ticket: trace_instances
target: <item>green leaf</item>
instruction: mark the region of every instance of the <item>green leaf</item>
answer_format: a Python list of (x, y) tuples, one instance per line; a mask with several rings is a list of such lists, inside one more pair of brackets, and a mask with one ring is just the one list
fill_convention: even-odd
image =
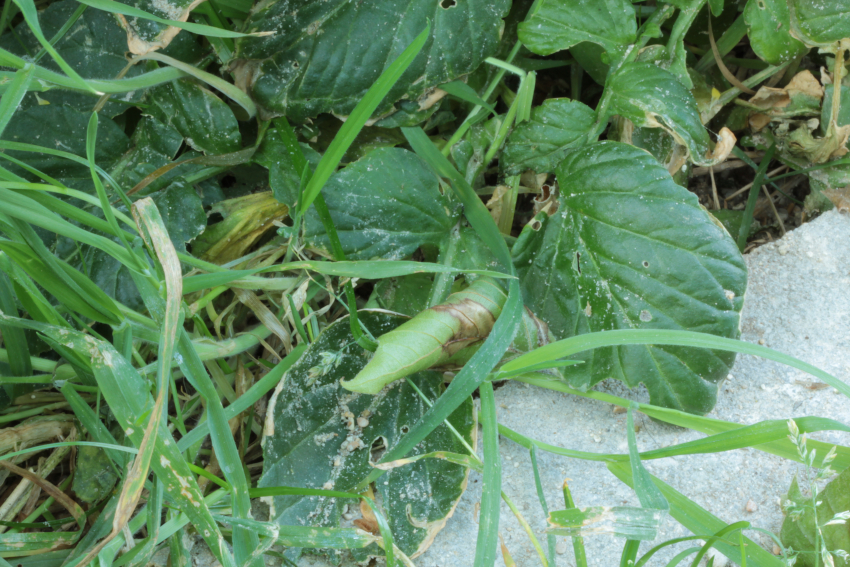
[(209, 90), (190, 79), (181, 79), (150, 90), (146, 98), (150, 106), (148, 112), (166, 125), (171, 125), (182, 134), (188, 145), (197, 150), (209, 154), (218, 155), (238, 151), (241, 147), (241, 137), (235, 116), (228, 105)]
[(260, 4), (247, 20), (244, 32), (275, 31), (275, 35), (263, 38), (245, 38), (237, 40), (236, 60), (231, 68), (267, 114), (285, 114), (291, 121), (298, 122), (325, 112), (347, 115), (380, 75), (430, 20), (432, 28), (425, 47), (376, 110), (379, 116), (393, 111), (393, 104), (403, 98), (430, 105), (426, 100), (434, 87), (453, 80), (473, 71), (488, 57), (494, 55), (500, 38), (501, 18), (508, 14), (509, 0), (465, 0), (444, 8), (440, 2), (431, 0), (385, 0), (378, 9), (368, 3), (333, 0), (318, 3), (311, 0), (279, 1)]
[(462, 81), (454, 81), (439, 86), (450, 95), (473, 105), (477, 105), (481, 106), (489, 111), (493, 114), (497, 114), (493, 106), (482, 99), (475, 90), (466, 83)]
[(72, 80), (75, 87), (85, 92), (89, 92), (93, 94), (99, 94), (87, 83), (76, 72), (57, 52), (54, 47), (43, 34), (37, 14), (37, 10), (33, 0), (12, 0), (18, 7), (30, 30), (46, 53), (47, 52), (62, 71), (66, 75)]
[(790, 20), (790, 14), (786, 0), (749, 0), (744, 10), (744, 20), (748, 27), (748, 35), (751, 47), (758, 57), (772, 65), (780, 65), (806, 52), (807, 48), (803, 43), (791, 35)]
[(423, 29), (381, 73), (355, 106), (324, 153), (303, 191), (302, 199), (298, 204), (298, 218), (302, 217), (319, 195), (322, 189), (334, 173), (350, 147), (370, 117), (397, 84), (402, 77), (411, 67), (426, 44), (431, 32), (431, 24), (429, 20)]
[[(141, 0), (133, 3), (131, 8), (115, 12), (115, 16), (126, 33), (125, 49), (134, 54), (144, 54), (167, 47), (181, 29), (166, 24), (163, 20), (175, 20), (185, 22), (188, 18), (190, 12), (197, 4), (197, 0)], [(136, 11), (144, 12), (155, 17), (160, 21), (155, 21), (132, 14), (134, 7)], [(124, 14), (132, 16), (128, 19)]]
[(702, 164), (706, 163), (706, 154), (709, 149), (709, 136), (702, 124), (696, 102), (693, 96), (676, 78), (671, 72), (648, 63), (630, 63), (625, 65), (615, 73), (606, 89), (606, 94), (610, 91), (610, 113), (620, 115), (643, 127), (663, 128), (671, 134), (676, 141), (687, 148), (691, 161)]
[(622, 54), (630, 44), (635, 43), (637, 28), (634, 8), (629, 0), (542, 0), (536, 12), (518, 26), (519, 38), (528, 49), (539, 55), (548, 55), (571, 47), (582, 42), (590, 42), (599, 45), (611, 56)]
[[(150, 6), (157, 10), (165, 13), (170, 17), (178, 16), (178, 19), (168, 19), (160, 17), (135, 7), (113, 0), (78, 0), (83, 4), (116, 15), (130, 16), (135, 20), (139, 18), (148, 20), (168, 27), (182, 29), (198, 35), (220, 38), (232, 38), (245, 37), (245, 34), (226, 29), (179, 20), (182, 16), (173, 10), (175, 2), (171, 5), (160, 2), (151, 2)], [(134, 21), (134, 25), (138, 25), (138, 21)], [(172, 29), (170, 33), (176, 33)]]
[(265, 191), (222, 201), (213, 206), (210, 212), (222, 214), (223, 220), (210, 226), (193, 242), (192, 251), (195, 256), (218, 264), (223, 264), (239, 258), (246, 254), (251, 247), (270, 230), (274, 228), (273, 222), (279, 222), (286, 218), (288, 207), (277, 200), (271, 192)]
[[(670, 504), (670, 515), (693, 533), (706, 539), (727, 527), (726, 522), (718, 518), (659, 479), (653, 476), (653, 481)], [(743, 537), (743, 542), (746, 546), (746, 565), (753, 567), (782, 567), (787, 564), (780, 558), (776, 557), (749, 538)], [(740, 565), (743, 565), (740, 547), (720, 540), (715, 543), (715, 547), (724, 555)], [(633, 480), (629, 466), (624, 463), (610, 463), (607, 468), (622, 481), (632, 487)]]
[[(747, 272), (741, 256), (728, 234), (711, 220), (692, 193), (674, 183), (666, 170), (644, 151), (616, 142), (603, 142), (570, 153), (557, 171), (561, 194), (559, 210), (551, 217), (540, 214), (524, 229), (512, 250), (527, 306), (549, 324), (549, 328), (557, 338), (610, 329), (686, 329), (727, 337), (737, 337)], [(703, 414), (714, 406), (716, 382), (725, 377), (734, 359), (733, 354), (675, 347), (628, 346), (599, 349), (585, 355), (586, 364), (566, 370), (567, 379), (576, 387), (586, 388), (612, 376), (633, 387), (645, 382), (654, 404)]]
[[(410, 151), (393, 148), (382, 148), (372, 152), (364, 158), (334, 174), (322, 190), (347, 258), (354, 260), (366, 260), (375, 258), (400, 259), (410, 256), (422, 244), (437, 245), (457, 221), (457, 214), (448, 200), (440, 191), (438, 178), (422, 160)], [(317, 213), (312, 209), (306, 214), (305, 239), (308, 244), (330, 253), (330, 243)]]
[(831, 0), (827, 2), (814, 2), (810, 0), (787, 0), (794, 37), (811, 46), (828, 46), (846, 38), (850, 38), (850, 0)]
[(596, 113), (590, 108), (580, 102), (568, 99), (549, 99), (532, 110), (531, 119), (516, 126), (507, 141), (501, 160), (506, 175), (516, 175), (527, 169), (542, 173), (547, 172), (554, 172), (556, 167), (571, 150), (583, 144), (596, 119)]
[(501, 457), (499, 449), (499, 438), (493, 386), (491, 382), (483, 382), (479, 388), (481, 403), (481, 422), (483, 426), (483, 466), (482, 493), (479, 526), (476, 545), (474, 567), (489, 567), (494, 565), (496, 559), (502, 486)]
[(584, 71), (599, 85), (604, 85), (610, 68), (609, 64), (602, 60), (604, 56), (607, 60), (604, 49), (597, 44), (590, 42), (582, 42), (570, 48), (570, 53)]
[(72, 487), (78, 498), (84, 502), (91, 504), (98, 502), (110, 494), (118, 478), (116, 470), (111, 463), (109, 457), (104, 449), (87, 446), (77, 448), (77, 464)]
[(352, 379), (342, 382), (343, 387), (351, 391), (376, 395), (388, 384), (414, 373), (445, 363), (460, 351), (485, 339), (499, 316), (506, 299), (506, 294), (502, 287), (491, 278), (479, 278), (466, 289), (449, 296), (446, 301), (421, 313), (389, 333), (380, 336), (377, 350), (367, 366)]
[(430, 289), (433, 282), (433, 278), (426, 274), (413, 274), (406, 276), (384, 279), (377, 282), (369, 304), (385, 309), (413, 317), (417, 314), (426, 310), (429, 306)]
[[(269, 184), (276, 199), (290, 208), (294, 208), (299, 196), (302, 172), (298, 170), (297, 162), (290, 152), (289, 148), (282, 138), (282, 134), (275, 128), (267, 131), (262, 143), (253, 157), (253, 161), (269, 170)], [(300, 148), (314, 170), (321, 156), (307, 144), (299, 143)]]
[[(287, 486), (351, 491), (373, 471), (370, 462), (376, 462), (383, 449), (390, 449), (418, 421), (428, 408), (407, 382), (401, 382), (376, 396), (353, 395), (340, 387), (340, 378), (356, 375), (365, 365), (367, 353), (355, 343), (347, 320), (341, 320), (328, 327), (288, 372), (271, 399), (264, 445), (264, 472), (259, 483), (260, 487)], [(426, 459), (386, 472), (376, 486), (397, 546), (409, 556), (426, 546), (455, 506), (463, 491), (466, 475), (465, 468), (440, 459)], [(334, 498), (292, 495), (274, 497), (270, 516), (280, 525), (316, 524), (327, 527), (338, 525), (348, 501)], [(411, 456), (437, 451), (464, 453), (463, 445), (442, 424), (411, 452)], [(361, 321), (376, 335), (389, 331), (405, 320), (401, 317), (373, 312), (360, 312)], [(473, 424), (471, 399), (466, 399), (448, 419), (470, 444)], [(410, 378), (432, 400), (440, 396), (442, 377), (437, 373), (421, 372)]]
[(658, 535), (658, 531), (667, 514), (662, 510), (644, 508), (620, 506), (608, 507), (600, 506), (596, 507), (574, 508), (550, 512), (548, 520), (550, 527), (546, 529), (547, 533), (563, 536), (578, 537), (592, 535), (608, 534), (631, 540), (654, 540)]
[[(837, 514), (850, 511), (850, 468), (846, 470), (836, 477), (818, 494), (817, 523), (821, 529), (827, 550), (850, 550), (850, 531), (846, 522), (832, 525), (825, 525)], [(798, 507), (806, 507), (800, 517), (786, 516), (781, 528), (780, 536), (784, 545), (803, 552), (798, 557), (796, 565), (800, 567), (809, 567), (822, 564), (817, 562), (815, 554), (817, 533), (811, 495), (803, 495), (795, 477), (789, 490), (788, 499)], [(850, 561), (835, 558), (835, 567), (848, 567)]]
[[(51, 105), (35, 106), (16, 112), (12, 117), (2, 136), (2, 140), (27, 143), (52, 149), (60, 149), (81, 157), (86, 157), (86, 139), (85, 134), (91, 112), (81, 112), (70, 106)], [(54, 155), (6, 150), (7, 154), (24, 162), (28, 165), (74, 188), (94, 190), (87, 162), (76, 163)], [(123, 131), (113, 120), (104, 117), (99, 120), (97, 132), (98, 143), (95, 155), (96, 164), (108, 169), (129, 147), (129, 139)], [(7, 169), (33, 181), (35, 176), (14, 165), (9, 165)]]
[[(840, 105), (838, 115), (836, 118), (837, 126), (844, 126), (850, 123), (850, 90), (847, 86), (841, 85)], [(821, 122), (825, 129), (831, 119), (834, 88), (834, 84), (824, 85), (824, 96), (821, 111)]]
[[(96, 10), (86, 10), (55, 44), (55, 49), (61, 58), (84, 79), (113, 79), (127, 66), (125, 36), (115, 18), (110, 14)], [(53, 105), (70, 105), (79, 110), (90, 111), (97, 101), (91, 94), (63, 89), (54, 89), (39, 93), (38, 98), (33, 94), (27, 95), (22, 104), (22, 109), (47, 103)], [(51, 38), (66, 24), (80, 5), (76, 0), (64, 0), (52, 3), (39, 13), (39, 21), (44, 35)], [(30, 56), (39, 51), (41, 45), (25, 22), (14, 27), (14, 34), (0, 35), (0, 47), (20, 56)], [(127, 109), (126, 105), (110, 102), (104, 108), (102, 116), (113, 116)], [(43, 68), (61, 72), (60, 68), (51, 58), (42, 58), (39, 62)], [(133, 66), (126, 72), (126, 78), (136, 77), (145, 71), (141, 66)], [(138, 101), (143, 93), (139, 91), (129, 95), (128, 102)]]

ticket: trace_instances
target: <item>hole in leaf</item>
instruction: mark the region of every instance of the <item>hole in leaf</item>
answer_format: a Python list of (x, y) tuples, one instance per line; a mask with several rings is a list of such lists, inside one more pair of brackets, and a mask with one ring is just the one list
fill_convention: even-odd
[(220, 184), (223, 189), (227, 189), (233, 187), (236, 183), (236, 177), (232, 175), (226, 175), (221, 179)]
[(531, 229), (535, 231), (539, 231), (542, 225), (541, 221), (535, 220), (531, 223)]
[(548, 184), (543, 184), (541, 187), (541, 192), (535, 197), (535, 201), (539, 203), (544, 203), (550, 198), (551, 194), (551, 186)]
[(400, 430), (403, 434), (405, 434), (409, 432), (409, 427), (406, 425), (405, 425), (401, 427)]
[(648, 268), (649, 266), (649, 262), (647, 261), (643, 261), (642, 264), (644, 268)]
[(301, 68), (300, 67), (299, 62), (295, 61), (292, 63), (292, 67), (295, 69)]
[(370, 463), (375, 463), (379, 462), (385, 452), (387, 447), (386, 440), (384, 437), (377, 437), (372, 443), (370, 449)]
[(576, 252), (576, 269), (579, 274), (581, 274), (581, 270), (580, 263), (581, 254), (580, 252)]
[(449, 9), (455, 7), (457, 4), (456, 0), (441, 0), (440, 5), (443, 9)]

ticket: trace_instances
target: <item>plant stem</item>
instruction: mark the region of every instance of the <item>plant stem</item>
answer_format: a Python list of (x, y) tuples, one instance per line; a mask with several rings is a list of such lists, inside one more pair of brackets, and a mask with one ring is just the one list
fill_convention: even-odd
[[(587, 562), (586, 551), (583, 540), (583, 537), (577, 535), (572, 537), (574, 552), (577, 567), (587, 567)], [(570, 509), (576, 507), (566, 480), (563, 482), (563, 493), (566, 509)]]
[(501, 497), (511, 510), (529, 537), (539, 556), (542, 564), (545, 567), (549, 567), (549, 562), (538, 540), (534, 534), (530, 526), (516, 507), (510, 498), (506, 495), (504, 491), (501, 491)]

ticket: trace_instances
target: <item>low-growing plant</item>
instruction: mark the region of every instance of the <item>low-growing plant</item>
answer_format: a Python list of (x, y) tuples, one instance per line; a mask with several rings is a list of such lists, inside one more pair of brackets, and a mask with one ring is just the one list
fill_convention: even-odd
[[(0, 565), (85, 567), (147, 565), (156, 554), (181, 567), (192, 562), (189, 536), (200, 538), (221, 566), (257, 566), (272, 557), (294, 565), (304, 553), (322, 553), (334, 561), (413, 565), (449, 520), (474, 469), (484, 477), (473, 565), (515, 564), (505, 543), (498, 544), (501, 500), (514, 512), (544, 566), (556, 565), (555, 536), (571, 536), (577, 565), (588, 565), (582, 538), (599, 532), (625, 539), (620, 565), (651, 565), (669, 546), (703, 539), (696, 547), (679, 547), (668, 565), (697, 564), (713, 549), (741, 565), (845, 564), (847, 537), (832, 529), (847, 520), (846, 472), (819, 493), (828, 466), (850, 470), (850, 448), (810, 441), (825, 457), (807, 448), (805, 434), (850, 427), (826, 418), (802, 418), (769, 420), (746, 426), (705, 417), (738, 353), (761, 356), (810, 373), (847, 397), (850, 385), (810, 365), (738, 338), (748, 272), (741, 253), (791, 222), (849, 202), (850, 80), (845, 78), (850, 36), (850, 2), (794, 0), (533, 0), (272, 0), (268, 2), (155, 0), (12, 0), (0, 11), (0, 374), (0, 481), (22, 477), (0, 508)], [(793, 484), (779, 558), (745, 537), (749, 522), (727, 524), (648, 472), (642, 460), (732, 450), (748, 446), (807, 465), (809, 497)], [(597, 454), (548, 445), (497, 423), (494, 390), (505, 379), (627, 407), (628, 454)], [(562, 510), (546, 502), (537, 463), (538, 451), (601, 461), (635, 491), (641, 506), (578, 508), (566, 483)], [(501, 484), (499, 435), (528, 449), (541, 506), (550, 525), (542, 542)], [(633, 422), (633, 412), (707, 434), (699, 440), (639, 453)], [(641, 404), (591, 389), (608, 377), (646, 388), (651, 403)], [(670, 516), (694, 533), (639, 552)], [(722, 206), (714, 171), (741, 167), (750, 186), (723, 185)], [(700, 194), (695, 178), (711, 178)]]

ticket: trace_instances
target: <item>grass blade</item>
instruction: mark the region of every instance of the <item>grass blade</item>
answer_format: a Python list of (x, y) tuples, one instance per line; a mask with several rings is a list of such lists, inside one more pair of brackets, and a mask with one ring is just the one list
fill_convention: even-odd
[[(3, 337), (4, 345), (8, 354), (8, 362), (12, 376), (31, 376), (33, 371), (28, 342), (22, 329), (17, 328), (6, 325), (0, 325), (0, 331)], [(0, 272), (0, 309), (4, 313), (14, 316), (18, 316), (18, 312), (10, 281), (6, 273)], [(14, 398), (14, 388), (10, 388), (11, 392), (10, 397)]]
[(737, 242), (739, 249), (743, 252), (745, 248), (749, 234), (758, 197), (762, 187), (764, 178), (776, 148), (776, 144), (772, 144), (766, 151), (761, 161), (750, 190), (744, 213), (738, 235)]
[(199, 69), (193, 66), (158, 52), (152, 51), (138, 57), (133, 61), (152, 60), (164, 63), (198, 79), (219, 91), (244, 109), (250, 118), (256, 117), (256, 106), (248, 95), (232, 84), (215, 75)]
[(501, 369), (497, 379), (503, 373), (512, 374), (535, 365), (558, 360), (580, 352), (601, 347), (640, 344), (688, 346), (729, 351), (763, 357), (799, 369), (819, 378), (846, 396), (850, 397), (850, 385), (819, 369), (795, 358), (762, 346), (749, 343), (744, 341), (713, 336), (708, 334), (689, 331), (672, 331), (631, 329), (607, 331), (578, 335), (546, 345), (506, 363)]
[[(76, 331), (27, 320), (0, 315), (0, 319), (7, 323), (35, 330), (74, 351), (89, 353), (92, 357), (92, 370), (102, 393), (114, 416), (137, 447), (142, 444), (143, 432), (138, 428), (143, 416), (149, 415), (154, 405), (149, 389), (149, 385), (131, 364), (110, 344)], [(170, 493), (180, 494), (181, 498), (172, 500), (198, 529), (214, 554), (224, 567), (235, 567), (233, 557), (224, 545), (220, 532), (207, 507), (193, 475), (167, 428), (160, 424), (160, 430), (156, 438), (155, 451), (159, 458), (152, 461), (151, 466), (157, 476), (165, 479)]]
[(127, 252), (123, 247), (108, 239), (85, 230), (72, 224), (29, 197), (21, 195), (7, 189), (0, 188), (0, 200), (4, 205), (4, 213), (10, 216), (46, 229), (82, 243), (95, 247), (110, 255), (129, 268), (136, 265), (136, 259)]
[(246, 270), (230, 270), (186, 277), (184, 281), (184, 290), (186, 294), (235, 282), (234, 287), (245, 287), (244, 283), (237, 281), (252, 275), (289, 271), (306, 270), (325, 275), (353, 278), (372, 279), (382, 279), (422, 273), (440, 273), (455, 274), (466, 273), (501, 278), (511, 277), (501, 272), (478, 270), (469, 271), (439, 264), (410, 261), (383, 261), (348, 261), (338, 262), (316, 261), (302, 261)]
[[(534, 475), (535, 485), (541, 507), (545, 515), (548, 516), (549, 512), (548, 506), (545, 497), (540, 476), (537, 455), (537, 447), (533, 444), (530, 450), (530, 458)], [(555, 536), (551, 534), (547, 534), (548, 554), (549, 565), (556, 566), (556, 540)]]
[(0, 136), (2, 134), (21, 101), (28, 90), (35, 68), (32, 64), (27, 64), (23, 69), (15, 73), (13, 81), (9, 84), (0, 100)]
[(97, 112), (93, 112), (90, 118), (87, 129), (86, 138), (86, 156), (88, 161), (90, 172), (100, 203), (101, 209), (114, 234), (118, 236), (129, 253), (133, 253), (128, 241), (118, 224), (104, 187), (97, 172), (95, 162), (97, 136), (98, 118)]
[[(670, 505), (670, 514), (694, 534), (715, 534), (725, 528), (727, 524), (674, 489), (656, 477), (651, 478), (658, 487)], [(746, 563), (752, 567), (781, 567), (785, 564), (780, 558), (774, 556), (750, 539), (744, 538), (747, 556)], [(627, 485), (632, 486), (633, 481), (630, 467), (624, 463), (612, 463), (607, 466), (611, 472)], [(715, 546), (721, 553), (737, 563), (741, 564), (741, 550), (739, 546), (734, 546), (719, 540)]]
[(499, 446), (497, 420), (495, 408), (495, 399), (492, 384), (484, 381), (479, 388), (481, 403), (481, 414), (484, 467), (479, 525), (474, 563), (475, 567), (490, 567), (495, 563), (497, 547), (500, 509), (501, 481), (501, 460), (499, 452)]
[(483, 107), (494, 115), (497, 114), (494, 107), (482, 99), (475, 90), (463, 81), (458, 80), (438, 86), (439, 88), (447, 92), (448, 94), (466, 102)]
[(633, 479), (634, 477), (634, 489), (638, 497), (642, 507), (661, 510), (669, 510), (669, 505), (660, 491), (652, 482), (651, 476), (641, 462), (641, 458), (638, 451), (634, 426), (633, 409), (635, 405), (629, 407), (627, 415), (627, 435), (629, 451), (629, 458)]
[(430, 21), (423, 30), (392, 64), (388, 66), (355, 107), (323, 155), (304, 191), (302, 201), (298, 204), (299, 216), (303, 216), (333, 173), (357, 135), (387, 94), (414, 60), (424, 46), (430, 34)]
[[(587, 567), (587, 557), (583, 537), (580, 535), (575, 535), (571, 537), (573, 545), (574, 555), (577, 567)], [(567, 481), (564, 481), (563, 486), (563, 494), (566, 509), (570, 509), (577, 508), (571, 494)]]
[(219, 38), (230, 38), (253, 37), (273, 35), (273, 32), (242, 33), (206, 25), (161, 18), (137, 8), (111, 0), (77, 0), (82, 4), (111, 13), (149, 20), (165, 25), (178, 28), (201, 36)]
[[(787, 420), (772, 420), (746, 426), (639, 403), (639, 411), (658, 420), (705, 433), (710, 437), (640, 453), (640, 457), (645, 460), (692, 454), (714, 453), (747, 447), (751, 447), (798, 462), (803, 462), (793, 445), (787, 438)], [(534, 445), (547, 452), (585, 460), (613, 462), (624, 462), (629, 459), (628, 455), (595, 453), (562, 448), (526, 437), (500, 424), (500, 434), (527, 448)], [(816, 417), (803, 417), (794, 419), (806, 433), (820, 431), (850, 431), (850, 427), (834, 420)], [(545, 380), (522, 380), (524, 382), (554, 390), (579, 395), (583, 394), (564, 385)], [(835, 461), (836, 469), (850, 468), (850, 448), (838, 446)], [(585, 396), (629, 408), (630, 401), (598, 392), (590, 392)], [(824, 455), (833, 445), (809, 440)]]
[[(203, 364), (188, 334), (181, 325), (174, 325), (179, 319), (179, 309), (182, 299), (182, 275), (179, 260), (153, 201), (148, 197), (134, 204), (133, 213), (143, 237), (159, 258), (166, 280), (167, 297), (164, 304), (156, 291), (140, 286), (142, 297), (147, 307), (160, 321), (163, 328), (172, 329), (167, 337), (160, 341), (158, 364), (158, 386), (161, 396), (165, 397), (174, 350), (180, 355), (176, 358), (185, 377), (206, 401), (212, 445), (227, 480), (232, 487), (232, 505), (236, 518), (250, 518), (250, 503), (247, 480), (238, 450), (222, 405), (221, 398)], [(233, 547), (237, 564), (243, 565), (260, 543), (257, 534), (237, 525), (233, 534)], [(258, 564), (259, 559), (254, 559), (250, 565)]]

